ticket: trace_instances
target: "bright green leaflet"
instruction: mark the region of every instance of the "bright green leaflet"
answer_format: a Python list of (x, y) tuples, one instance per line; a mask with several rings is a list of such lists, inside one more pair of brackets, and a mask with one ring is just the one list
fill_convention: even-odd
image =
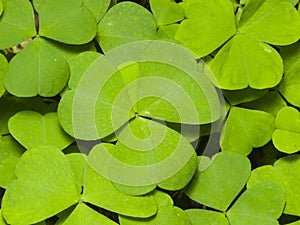
[(215, 209), (223, 211), (225, 212), (234, 199), (240, 192), (243, 188), (249, 178), (251, 169), (250, 162), (247, 158), (239, 154), (232, 152), (221, 152), (216, 155), (210, 165), (206, 170), (197, 172), (192, 181), (188, 186), (184, 192), (192, 199), (200, 203)]
[(163, 192), (159, 191), (155, 191), (154, 196), (158, 204), (158, 210), (156, 215), (150, 218), (142, 219), (127, 217), (123, 216), (119, 216), (119, 220), (121, 225), (171, 225), (169, 224), (176, 225), (192, 225), (189, 220), (189, 219), (184, 211), (177, 207), (174, 207), (173, 204), (172, 198), (167, 194)]
[(299, 74), (300, 70), (300, 63), (299, 61), (293, 65), (293, 67), (286, 71), (282, 81), (279, 86), (279, 91), (287, 100), (289, 102), (295, 106), (300, 107), (300, 95), (299, 91), (300, 85), (300, 78)]
[(6, 58), (1, 54), (0, 55), (0, 98), (5, 92), (5, 88), (3, 84), (3, 79), (4, 75), (7, 71), (8, 67), (8, 63)]
[(12, 94), (19, 97), (32, 97), (38, 95), (45, 97), (51, 97), (56, 95), (63, 89), (67, 82), (69, 77), (69, 67), (66, 61), (49, 45), (45, 39), (37, 37), (10, 61), (8, 71), (4, 78), (4, 84), (7, 90)]
[(88, 67), (94, 61), (102, 55), (98, 53), (93, 51), (87, 51), (79, 54), (70, 62), (70, 78), (68, 84), (69, 88), (71, 89), (75, 89), (77, 85), (80, 81), (81, 77), (84, 73), (84, 72)]
[(150, 0), (150, 4), (151, 10), (159, 26), (164, 25), (175, 23), (184, 19), (185, 16), (182, 7), (173, 0)]
[(289, 3), (285, 1), (281, 0), (250, 0), (246, 5), (246, 6), (243, 10), (241, 17), (239, 21), (238, 28), (239, 32), (254, 37), (254, 38), (271, 44), (278, 45), (287, 45), (291, 44), (295, 42), (299, 39), (300, 31), (300, 15), (293, 6)]
[(267, 112), (271, 114), (275, 117), (279, 111), (280, 110), (287, 105), (283, 98), (280, 95), (277, 91), (271, 91), (265, 95), (261, 98), (254, 101), (243, 104), (240, 106), (247, 108), (259, 110)]
[(297, 43), (287, 46), (283, 47), (280, 49), (280, 53), (283, 59), (285, 73), (287, 73), (291, 70), (296, 66), (298, 66), (298, 65), (300, 61), (299, 59), (300, 55), (300, 42), (297, 42)]
[(80, 186), (83, 186), (85, 173), (87, 156), (85, 154), (81, 153), (70, 153), (72, 154), (67, 154), (66, 157), (68, 158), (74, 173), (74, 175), (77, 181)]
[(3, 96), (0, 100), (0, 134), (2, 135), (9, 134), (8, 125), (8, 121), (12, 115), (13, 116), (16, 113), (23, 110), (33, 110), (41, 113), (44, 114), (48, 112), (52, 112), (56, 111), (57, 106), (57, 102), (48, 102), (44, 99), (40, 97), (28, 98), (17, 98), (13, 96)]
[(17, 141), (13, 139), (11, 135), (7, 135), (5, 136), (1, 136), (0, 139), (0, 150), (1, 148), (0, 155), (0, 162), (8, 158), (18, 158), (22, 155), (25, 150)]
[(233, 35), (235, 34), (236, 30), (233, 7), (229, 0), (190, 0), (188, 1), (184, 1), (182, 5), (185, 11), (186, 19), (181, 23), (178, 31), (175, 37), (175, 39), (183, 43), (187, 47), (196, 53), (198, 57), (202, 57), (207, 55), (212, 52), (220, 46), (226, 41)]
[(300, 149), (300, 114), (298, 110), (292, 107), (284, 107), (279, 111), (275, 120), (275, 128), (276, 128), (273, 134), (272, 139), (274, 146), (280, 151), (289, 154), (295, 153), (299, 151)]
[(0, 164), (0, 187), (4, 188), (6, 189), (11, 182), (16, 179), (15, 172), (14, 174), (16, 166), (19, 161), (19, 158), (8, 158), (6, 159), (1, 161)]
[(268, 166), (260, 167), (254, 170), (253, 171), (249, 180), (248, 185), (250, 187), (263, 180), (271, 180), (278, 183), (282, 186), (285, 191), (286, 199), (286, 205), (284, 211), (285, 214), (300, 216), (300, 196), (299, 191), (300, 181), (299, 177), (300, 169), (300, 155), (292, 155), (290, 156), (286, 156), (281, 158), (275, 162), (274, 167)]
[(86, 43), (90, 41), (94, 38), (96, 34), (97, 26), (96, 19), (88, 8), (81, 1), (77, 0), (60, 1), (44, 0), (37, 0), (33, 2), (35, 3), (36, 9), (39, 14), (39, 35), (61, 42), (69, 44), (82, 44)]
[(0, 1), (0, 17), (2, 15), (3, 11), (3, 3), (4, 2)]
[(294, 7), (298, 2), (298, 0), (284, 0), (286, 1), (293, 5)]
[(284, 191), (281, 186), (274, 182), (270, 181), (263, 181), (246, 190), (227, 213), (227, 216), (231, 225), (240, 225), (242, 221), (242, 223), (246, 225), (258, 224), (271, 225), (279, 225), (277, 220), (281, 215), (285, 205), (285, 195)]
[(170, 190), (177, 190), (183, 188), (189, 181), (192, 177), (196, 168), (196, 155), (192, 146), (188, 143), (186, 139), (176, 132), (159, 123), (139, 117), (131, 121), (122, 129), (118, 135), (118, 141), (115, 148), (106, 148), (98, 152), (96, 160), (103, 163), (97, 167), (97, 172), (116, 183), (132, 186), (146, 186), (156, 184), (160, 186), (160, 182), (165, 181), (161, 186)]
[(102, 19), (103, 15), (104, 16), (110, 5), (111, 0), (83, 0), (85, 6), (89, 9), (96, 19), (98, 24), (98, 22)]
[(36, 35), (34, 23), (34, 15), (32, 7), (29, 1), (9, 0), (2, 1), (5, 12), (1, 17), (0, 22), (0, 49), (5, 49), (16, 45), (21, 42), (26, 40)]
[(300, 220), (297, 221), (292, 223), (286, 224), (287, 225), (300, 225)]
[(57, 113), (49, 113), (43, 116), (35, 111), (21, 111), (11, 117), (8, 123), (9, 130), (13, 137), (27, 149), (34, 147), (45, 145), (48, 145), (56, 147), (62, 150), (72, 143), (74, 140), (63, 131), (59, 124)]
[(175, 36), (178, 30), (180, 25), (176, 23), (174, 24), (167, 25), (161, 26), (159, 27), (157, 33), (157, 39), (160, 40), (165, 40), (176, 43), (180, 44), (180, 42), (176, 40), (175, 41)]
[(82, 199), (84, 201), (96, 205), (100, 207), (122, 215), (130, 216), (140, 218), (146, 218), (154, 215), (157, 211), (157, 205), (156, 201), (152, 195), (138, 196), (140, 197), (126, 195), (121, 193), (115, 189), (110, 181), (104, 178), (94, 171), (91, 167), (87, 166), (85, 175), (84, 188)]
[(209, 211), (210, 210), (193, 209), (189, 209), (185, 211), (189, 217), (192, 223), (192, 225), (204, 224), (215, 225), (229, 225), (229, 223), (225, 215), (219, 212)]
[(218, 83), (214, 84), (221, 88), (231, 90), (242, 89), (249, 86), (255, 89), (263, 89), (276, 86), (281, 80), (283, 71), (283, 65), (281, 57), (275, 49), (264, 43), (249, 37), (242, 34), (240, 34), (233, 37), (217, 54), (213, 60), (211, 66), (212, 71), (216, 77)]
[(97, 212), (89, 207), (83, 203), (79, 203), (74, 210), (68, 217), (58, 221), (55, 225), (75, 225), (73, 224), (80, 225), (100, 225), (98, 224), (105, 225), (116, 225), (118, 224), (114, 222), (103, 215)]
[[(70, 134), (80, 139), (93, 140), (108, 136), (119, 128), (137, 113), (142, 116), (151, 117), (172, 122), (192, 124), (205, 124), (215, 121), (220, 118), (221, 106), (215, 89), (207, 78), (201, 74), (192, 53), (186, 49), (176, 44), (163, 41), (143, 41), (131, 43), (116, 48), (94, 62), (84, 74), (75, 91), (65, 93), (57, 109), (62, 127)], [(81, 118), (91, 118), (86, 120)]]
[(238, 107), (232, 107), (229, 113), (229, 115), (224, 128), (223, 128), (221, 136), (221, 149), (224, 151), (230, 151), (237, 152), (244, 155), (247, 155), (251, 153), (253, 147), (255, 148), (260, 147), (266, 144), (271, 140), (274, 127), (274, 116), (266, 112), (255, 110), (246, 109)]
[(96, 38), (104, 52), (106, 52), (120, 45), (139, 40), (150, 40), (155, 39), (156, 35), (156, 22), (152, 14), (146, 9), (140, 5), (132, 2), (122, 2), (112, 7), (104, 16), (98, 25), (98, 32)]
[(228, 100), (231, 105), (236, 105), (247, 102), (251, 102), (252, 101), (260, 98), (265, 95), (268, 91), (269, 90), (259, 90), (248, 88), (245, 89), (232, 91), (224, 90), (222, 90), (222, 94), (223, 93), (225, 98)]
[(71, 167), (65, 155), (58, 148), (47, 146), (28, 149), (21, 158), (18, 164), (15, 172), (17, 179), (12, 182), (7, 189), (3, 198), (2, 207), (2, 212), (5, 219), (9, 224), (19, 224), (21, 220), (23, 224), (30, 224), (38, 222), (50, 217), (67, 208), (79, 201), (81, 189), (77, 184)]

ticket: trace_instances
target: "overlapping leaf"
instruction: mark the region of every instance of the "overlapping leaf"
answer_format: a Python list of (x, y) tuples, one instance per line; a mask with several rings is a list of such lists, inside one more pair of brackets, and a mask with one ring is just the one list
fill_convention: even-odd
[(253, 147), (260, 147), (266, 144), (271, 140), (274, 127), (274, 116), (266, 112), (255, 110), (251, 110), (238, 107), (234, 107), (230, 109), (229, 115), (224, 128), (223, 129), (220, 142), (221, 142), (221, 147), (223, 151), (231, 151), (238, 152), (242, 154), (247, 155), (251, 153)]
[(175, 206), (174, 208), (172, 199), (168, 194), (158, 191), (154, 192), (154, 196), (158, 204), (158, 210), (156, 215), (150, 218), (144, 219), (140, 219), (122, 216), (119, 216), (120, 224), (123, 225), (141, 225), (145, 224), (150, 225), (170, 225), (168, 224), (177, 225), (191, 225), (191, 223), (188, 218), (184, 211), (177, 207)]
[(193, 51), (200, 57), (207, 55), (216, 49), (220, 46), (232, 36), (235, 34), (236, 30), (233, 7), (229, 0), (219, 0), (215, 1), (205, 0), (188, 0), (184, 1), (182, 5), (185, 11), (186, 19), (181, 23), (177, 33), (175, 39), (183, 43), (187, 47)]
[(12, 134), (14, 138), (20, 142), (25, 148), (29, 148), (46, 145), (54, 146), (62, 150), (73, 142), (73, 139), (64, 132), (60, 127), (56, 113), (49, 113), (44, 116), (36, 112), (32, 111), (21, 111), (11, 117), (8, 124), (10, 133)]
[(18, 224), (21, 220), (23, 224), (30, 224), (38, 222), (50, 217), (78, 202), (80, 196), (81, 188), (77, 184), (73, 172), (67, 159), (63, 153), (58, 149), (54, 147), (44, 146), (30, 149), (23, 155), (17, 166), (15, 173), (17, 177), (9, 186), (4, 195), (2, 205), (2, 212), (6, 221), (11, 224)]
[(19, 97), (32, 97), (38, 95), (46, 97), (51, 97), (57, 95), (63, 89), (67, 82), (69, 77), (69, 67), (65, 59), (56, 52), (48, 43), (44, 38), (36, 37), (35, 39), (10, 61), (7, 73), (5, 75), (4, 80), (4, 84), (7, 90), (12, 94)]
[[(102, 49), (106, 52), (120, 45), (139, 40), (150, 40), (155, 39), (156, 35), (156, 23), (154, 18), (152, 14), (144, 8), (136, 3), (130, 2), (123, 2), (125, 3), (120, 3), (111, 8), (104, 16), (102, 20), (99, 22), (98, 27), (97, 39)], [(142, 20), (139, 18), (143, 18)]]
[(298, 190), (300, 183), (299, 175), (300, 171), (300, 159), (299, 155), (292, 155), (281, 158), (275, 162), (274, 166), (270, 166), (270, 165), (257, 168), (252, 173), (248, 183), (248, 187), (251, 187), (257, 183), (266, 180), (270, 180), (275, 182), (281, 185), (285, 191), (286, 199), (286, 205), (284, 211), (285, 214), (300, 216), (300, 196)]
[(82, 44), (86, 43), (90, 41), (95, 37), (96, 33), (97, 26), (96, 19), (88, 8), (79, 0), (58, 1), (48, 0), (35, 0), (34, 3), (36, 9), (39, 15), (39, 35), (61, 42), (69, 44)]
[(1, 15), (0, 22), (0, 34), (1, 40), (0, 45), (0, 49), (4, 49), (9, 48), (18, 44), (36, 35), (34, 23), (34, 14), (33, 9), (29, 1), (7, 0), (2, 1), (5, 12)]
[(283, 107), (278, 113), (276, 117), (275, 124), (275, 128), (276, 128), (273, 134), (272, 139), (274, 145), (278, 150), (289, 154), (297, 152), (300, 150), (300, 114), (297, 109), (296, 109), (292, 107)]
[(242, 89), (249, 86), (256, 89), (263, 89), (276, 86), (281, 80), (283, 71), (282, 59), (276, 50), (264, 43), (249, 37), (242, 34), (238, 34), (233, 37), (217, 54), (211, 64), (211, 68), (217, 79), (218, 83), (215, 84), (221, 88), (231, 90)]
[(3, 79), (4, 75), (7, 71), (8, 67), (8, 63), (6, 58), (1, 54), (0, 55), (0, 98), (5, 92), (5, 88), (3, 84)]

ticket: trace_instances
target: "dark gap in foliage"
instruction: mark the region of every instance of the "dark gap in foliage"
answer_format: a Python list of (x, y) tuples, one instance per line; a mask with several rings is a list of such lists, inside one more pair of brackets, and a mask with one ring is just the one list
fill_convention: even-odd
[(37, 33), (39, 33), (39, 17), (38, 13), (35, 8), (34, 4), (32, 0), (30, 0), (30, 2), (33, 8), (34, 14), (35, 28)]
[[(143, 6), (149, 10), (150, 10), (150, 5), (149, 0), (131, 0), (131, 2), (134, 2)], [(122, 2), (127, 1), (129, 0), (118, 0), (118, 2)]]
[(279, 223), (283, 225), (283, 224), (287, 224), (298, 221), (299, 219), (300, 221), (300, 217), (299, 216), (295, 216), (291, 215), (282, 214), (280, 218), (279, 219)]
[(231, 203), (229, 206), (226, 211), (228, 211), (230, 208), (231, 210), (231, 208), (237, 201), (241, 196), (247, 189), (248, 188), (244, 187), (235, 198)]
[(94, 38), (93, 41), (93, 43), (95, 47), (96, 51), (102, 54), (104, 54), (104, 53), (99, 44), (97, 40)]
[(55, 224), (58, 220), (59, 218), (56, 216), (52, 216), (54, 217), (51, 217), (47, 219), (46, 219), (45, 223), (46, 221), (46, 224)]
[(194, 201), (188, 197), (188, 196), (183, 193), (183, 191), (178, 191), (172, 194), (171, 195), (171, 196), (174, 202), (174, 206), (176, 206), (184, 210), (188, 209), (193, 208), (203, 209), (204, 207), (203, 205), (195, 201)]
[(96, 145), (101, 143), (101, 140), (94, 140), (88, 141), (84, 140), (76, 139), (76, 143), (81, 153), (83, 153), (87, 155), (88, 155), (92, 148)]
[(85, 204), (94, 210), (100, 213), (110, 219), (116, 222), (117, 223), (119, 223), (118, 214), (115, 213), (107, 210), (103, 208), (99, 207), (89, 203), (85, 202)]
[(5, 192), (5, 189), (0, 187), (0, 203), (2, 203), (2, 199)]
[(199, 143), (198, 141), (198, 145), (196, 147), (196, 152), (198, 156), (202, 156), (200, 155), (211, 157), (218, 153), (220, 150), (220, 136), (221, 134), (217, 132), (213, 134), (201, 137)]

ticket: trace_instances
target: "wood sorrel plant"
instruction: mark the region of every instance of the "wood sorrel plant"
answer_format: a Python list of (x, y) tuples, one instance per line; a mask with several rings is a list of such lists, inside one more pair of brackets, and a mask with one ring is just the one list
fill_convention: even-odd
[(63, 1), (47, 0), (0, 0), (0, 146), (0, 175), (1, 199), (0, 224), (25, 225), (31, 224), (84, 225), (112, 224), (129, 225), (139, 224), (166, 225), (255, 225), (300, 225), (300, 198), (298, 192), (300, 181), (300, 113), (300, 44), (300, 27), (299, 2), (295, 0), (155, 0), (146, 1), (74, 0)]

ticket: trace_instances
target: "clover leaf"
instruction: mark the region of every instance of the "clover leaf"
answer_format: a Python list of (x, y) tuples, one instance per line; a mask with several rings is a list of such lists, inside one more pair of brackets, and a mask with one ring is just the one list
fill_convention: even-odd
[(27, 40), (32, 37), (36, 35), (34, 23), (34, 14), (31, 5), (29, 1), (7, 0), (2, 1), (5, 12), (1, 15), (0, 24), (0, 37), (1, 35), (0, 49), (5, 49), (16, 45), (23, 41)]
[[(58, 112), (62, 127), (71, 135), (79, 139), (93, 140), (105, 137), (114, 132), (136, 115), (173, 122), (191, 124), (205, 124), (215, 121), (220, 118), (221, 106), (215, 89), (206, 77), (202, 76), (194, 59), (194, 55), (181, 46), (162, 41), (141, 41), (121, 46), (111, 51), (94, 62), (83, 75), (80, 83), (75, 90), (66, 92), (59, 103)], [(182, 97), (180, 99), (176, 98), (179, 93)], [(78, 119), (83, 116), (90, 119)], [(137, 49), (143, 50), (137, 52)]]
[(6, 72), (8, 68), (8, 63), (6, 58), (1, 54), (0, 55), (0, 98), (5, 92), (5, 88), (3, 84), (3, 79), (4, 75)]
[(275, 162), (274, 166), (267, 165), (265, 166), (259, 167), (252, 171), (251, 176), (248, 182), (247, 186), (250, 187), (261, 181), (270, 180), (280, 184), (285, 191), (286, 199), (286, 205), (284, 209), (284, 213), (286, 214), (300, 216), (300, 197), (298, 193), (298, 189), (300, 184), (299, 174), (300, 170), (300, 159), (299, 155), (292, 155), (290, 156), (286, 156), (279, 159)]
[(53, 101), (48, 102), (48, 101), (40, 97), (28, 98), (17, 98), (13, 96), (3, 96), (0, 100), (0, 107), (1, 111), (0, 116), (0, 133), (1, 135), (5, 135), (9, 134), (8, 125), (8, 120), (15, 114), (20, 111), (29, 110), (37, 111), (38, 112), (42, 114), (45, 114), (49, 112), (53, 112), (56, 111), (57, 106), (57, 102)]
[(0, 155), (0, 162), (8, 158), (18, 158), (23, 154), (25, 149), (16, 141), (12, 137), (11, 135), (7, 135), (5, 136), (1, 136), (0, 139), (0, 150), (1, 148)]
[(0, 1), (0, 17), (2, 15), (3, 11), (3, 3), (4, 2)]
[[(4, 84), (8, 92), (9, 92), (19, 97), (32, 97), (37, 95), (49, 97), (55, 96), (63, 89), (67, 82), (69, 77), (69, 67), (65, 59), (52, 48), (44, 38), (37, 37), (9, 62), (8, 70), (4, 77)], [(21, 66), (25, 64), (27, 66)]]
[[(112, 7), (104, 16), (98, 25), (98, 30), (96, 38), (104, 52), (106, 52), (120, 45), (139, 40), (148, 40), (155, 39), (156, 35), (156, 22), (152, 14), (144, 8), (136, 3), (130, 2), (122, 2)], [(142, 20), (139, 18), (143, 18)]]
[[(250, 175), (250, 164), (249, 160), (245, 157), (239, 154), (231, 152), (221, 152), (216, 155), (210, 165), (204, 171), (200, 171), (196, 173), (196, 175), (186, 189), (185, 192), (190, 198), (200, 203), (215, 209), (226, 211), (229, 206), (233, 200), (239, 193), (243, 188), (247, 181)], [(231, 178), (237, 178), (235, 179), (229, 179)]]
[(170, 225), (168, 224), (177, 225), (191, 225), (190, 221), (185, 212), (179, 208), (175, 206), (173, 206), (173, 201), (171, 197), (167, 194), (163, 192), (159, 191), (155, 191), (154, 196), (158, 204), (158, 210), (156, 215), (152, 217), (144, 219), (140, 219), (122, 216), (119, 216), (119, 220), (121, 225), (144, 225), (142, 224), (155, 225), (159, 224), (162, 225)]
[(276, 183), (272, 181), (264, 181), (260, 182), (248, 189), (234, 202), (233, 201), (244, 187), (249, 177), (251, 168), (249, 160), (245, 157), (236, 153), (228, 152), (221, 152), (216, 155), (210, 165), (205, 169), (201, 171), (199, 170), (191, 183), (187, 188), (185, 192), (190, 198), (206, 206), (222, 211), (223, 212), (214, 212), (198, 209), (189, 209), (186, 211), (194, 225), (204, 221), (209, 224), (217, 224), (226, 225), (231, 224), (235, 225), (243, 223), (249, 225), (254, 223), (271, 225), (278, 224), (276, 220), (281, 214), (284, 208), (285, 200), (284, 190)]
[(242, 103), (245, 103), (253, 101), (259, 99), (265, 95), (269, 91), (265, 89), (264, 90), (260, 90), (248, 88), (244, 89), (231, 91), (226, 90), (222, 90), (222, 92), (227, 101), (232, 105), (238, 105)]
[[(237, 34), (230, 41), (225, 44), (217, 54), (212, 62), (211, 67), (212, 72), (215, 74), (218, 82), (216, 85), (221, 88), (232, 90), (245, 88), (249, 86), (255, 89), (263, 89), (273, 87), (277, 85), (281, 81), (283, 70), (282, 60), (277, 51), (268, 45), (255, 39), (249, 37), (243, 34)], [(265, 74), (262, 80), (261, 74)], [(265, 62), (262, 64), (257, 62)]]
[(28, 149), (21, 158), (16, 168), (15, 172), (17, 179), (12, 182), (7, 189), (3, 198), (2, 205), (2, 215), (9, 224), (18, 224), (21, 220), (23, 224), (30, 224), (38, 222), (50, 217), (78, 202), (80, 195), (81, 188), (76, 183), (74, 175), (67, 158), (60, 150), (54, 147), (45, 146)]
[[(299, 14), (296, 10), (292, 5), (285, 1), (279, 0), (249, 0), (243, 10), (241, 17), (238, 24), (238, 29), (240, 33), (243, 33), (256, 39), (265, 42), (276, 45), (286, 45), (291, 44), (295, 42), (299, 39), (300, 29), (300, 18)], [(288, 33), (290, 35), (285, 35)]]
[(56, 113), (49, 113), (44, 116), (36, 112), (32, 111), (21, 111), (11, 117), (8, 123), (9, 130), (13, 137), (26, 148), (30, 148), (45, 145), (50, 145), (58, 148), (61, 150), (65, 148), (73, 142), (73, 139), (64, 132), (59, 125), (58, 118)]
[(296, 109), (292, 107), (283, 107), (278, 113), (275, 122), (275, 128), (276, 128), (273, 134), (272, 139), (274, 145), (278, 150), (289, 154), (297, 152), (300, 150), (300, 114), (297, 109)]
[(99, 225), (97, 224), (106, 225), (116, 225), (118, 224), (114, 222), (103, 215), (97, 212), (85, 204), (83, 203), (79, 203), (69, 216), (66, 218), (62, 218), (55, 224), (58, 225), (75, 225), (73, 224), (80, 225), (88, 225), (86, 224), (93, 225)]
[(183, 43), (187, 47), (193, 51), (200, 57), (207, 55), (216, 49), (229, 39), (229, 38), (235, 34), (236, 30), (233, 7), (229, 0), (218, 0), (214, 1), (206, 0), (185, 0), (182, 4), (187, 18), (182, 21), (176, 34), (175, 39)]
[[(251, 153), (253, 147), (257, 148), (262, 146), (266, 144), (271, 140), (274, 127), (274, 117), (270, 114), (262, 111), (246, 109), (238, 107), (232, 107), (225, 125), (222, 131), (221, 140), (221, 149), (224, 151), (231, 151), (238, 152), (242, 154), (247, 155)], [(236, 136), (237, 132), (240, 135)]]
[(85, 0), (83, 1), (85, 5), (88, 9), (89, 9), (96, 19), (98, 24), (99, 20), (100, 21), (108, 9), (110, 5), (110, 0)]
[(196, 155), (192, 146), (188, 143), (186, 139), (176, 132), (156, 122), (141, 118), (136, 118), (123, 128), (118, 136), (118, 141), (113, 149), (104, 145), (95, 146), (92, 151), (98, 151), (94, 154), (92, 163), (97, 172), (116, 183), (135, 187), (142, 186), (151, 186), (145, 189), (149, 192), (152, 190), (151, 185), (155, 184), (163, 188), (170, 190), (178, 190), (184, 187), (189, 182), (193, 175), (196, 168)]
[(81, 1), (75, 0), (70, 0), (62, 2), (53, 1), (49, 0), (35, 0), (34, 5), (39, 15), (39, 35), (61, 42), (69, 44), (82, 44), (86, 43), (90, 41), (95, 37), (96, 33), (96, 19), (88, 8)]
[[(82, 199), (84, 201), (108, 210), (122, 215), (140, 218), (146, 218), (152, 216), (156, 213), (157, 209), (157, 203), (152, 195), (138, 196), (131, 196), (123, 194), (115, 189), (111, 182), (100, 175), (89, 166), (86, 167), (84, 185), (84, 189)], [(113, 197), (114, 201), (111, 200)]]
[(150, 4), (151, 10), (159, 26), (164, 25), (172, 24), (173, 23), (183, 20), (185, 16), (182, 7), (179, 5), (173, 0), (150, 0)]

